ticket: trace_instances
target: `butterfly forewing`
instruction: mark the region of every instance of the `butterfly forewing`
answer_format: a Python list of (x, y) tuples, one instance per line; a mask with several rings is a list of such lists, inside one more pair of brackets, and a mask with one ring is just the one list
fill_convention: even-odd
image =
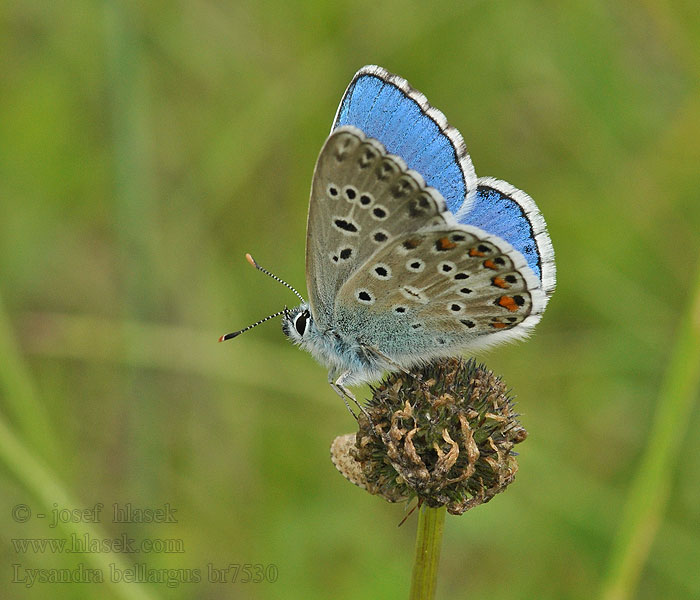
[(376, 65), (368, 65), (358, 71), (345, 92), (334, 121), (333, 129), (345, 125), (353, 125), (360, 129), (369, 137), (379, 140), (390, 154), (401, 156), (410, 168), (421, 173), (427, 184), (437, 189), (441, 194), (452, 212), (469, 207), (476, 185), (476, 176), (462, 136), (456, 129), (450, 126), (442, 112), (431, 106), (424, 95), (410, 86), (406, 80), (391, 73)]
[(401, 158), (388, 154), (378, 141), (368, 138), (357, 128), (348, 126), (336, 129), (326, 142), (318, 158), (312, 185), (307, 231), (307, 284), (313, 316), (322, 329), (334, 322), (334, 304), (341, 287), (375, 254), (392, 245), (401, 237), (427, 227), (445, 227), (448, 219), (452, 219), (441, 196), (436, 190), (426, 187), (420, 175), (408, 169)]

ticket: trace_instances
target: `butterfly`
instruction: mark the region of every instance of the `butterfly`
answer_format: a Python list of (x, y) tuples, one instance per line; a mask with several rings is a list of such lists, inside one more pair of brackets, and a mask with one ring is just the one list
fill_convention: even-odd
[(462, 136), (426, 98), (403, 79), (377, 66), (364, 66), (354, 75), (339, 105), (330, 134), (320, 152), (313, 175), (307, 225), (306, 264), (307, 302), (296, 290), (249, 259), (253, 265), (288, 286), (302, 301), (298, 307), (281, 311), (238, 332), (221, 337), (221, 342), (281, 313), (283, 331), (290, 340), (306, 350), (329, 369), (329, 382), (340, 395), (354, 399), (346, 386), (379, 379), (386, 372), (405, 371), (431, 361), (527, 336), (540, 319), (555, 288), (554, 252), (544, 219), (531, 197), (502, 180), (477, 178)]

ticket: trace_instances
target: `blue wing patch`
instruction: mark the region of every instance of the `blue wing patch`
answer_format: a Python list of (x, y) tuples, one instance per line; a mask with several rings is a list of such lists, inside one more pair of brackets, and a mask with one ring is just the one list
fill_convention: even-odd
[[(475, 201), (469, 210), (459, 212), (456, 219), (461, 223), (475, 226), (506, 241), (524, 256), (529, 266), (541, 281), (545, 284), (545, 288), (549, 287), (549, 279), (553, 277), (553, 253), (544, 222), (534, 202), (527, 194), (505, 182), (490, 178), (480, 178), (477, 183)], [(547, 272), (552, 268), (552, 273)]]
[(441, 112), (430, 105), (424, 95), (414, 89), (403, 79), (375, 66), (367, 66), (357, 72), (345, 93), (338, 109), (332, 129), (345, 125), (352, 125), (359, 128), (368, 136), (379, 140), (389, 152), (402, 158), (410, 168), (421, 174), (428, 185), (437, 189), (445, 199), (449, 210), (454, 213), (470, 204), (476, 187), (476, 176), (464, 142), (458, 131), (449, 125)]

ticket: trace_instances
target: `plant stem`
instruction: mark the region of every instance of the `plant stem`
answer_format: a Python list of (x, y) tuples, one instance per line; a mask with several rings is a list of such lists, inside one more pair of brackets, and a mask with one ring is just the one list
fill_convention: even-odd
[(446, 507), (433, 508), (423, 505), (419, 509), (417, 532), (415, 560), (413, 569), (410, 596), (410, 600), (432, 600), (435, 596), (438, 569), (446, 511)]

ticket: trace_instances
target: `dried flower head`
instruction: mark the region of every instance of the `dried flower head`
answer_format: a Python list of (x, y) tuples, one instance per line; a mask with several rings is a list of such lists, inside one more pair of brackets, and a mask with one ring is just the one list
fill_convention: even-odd
[(505, 384), (489, 370), (475, 362), (453, 358), (430, 364), (416, 373), (400, 373), (389, 375), (373, 393), (358, 421), (359, 432), (337, 437), (331, 448), (331, 456), (336, 467), (348, 480), (391, 502), (416, 498), (432, 507), (445, 505), (451, 514), (460, 514), (473, 507), (486, 502), (505, 489), (514, 478), (518, 467), (512, 448), (528, 436), (519, 423)]

